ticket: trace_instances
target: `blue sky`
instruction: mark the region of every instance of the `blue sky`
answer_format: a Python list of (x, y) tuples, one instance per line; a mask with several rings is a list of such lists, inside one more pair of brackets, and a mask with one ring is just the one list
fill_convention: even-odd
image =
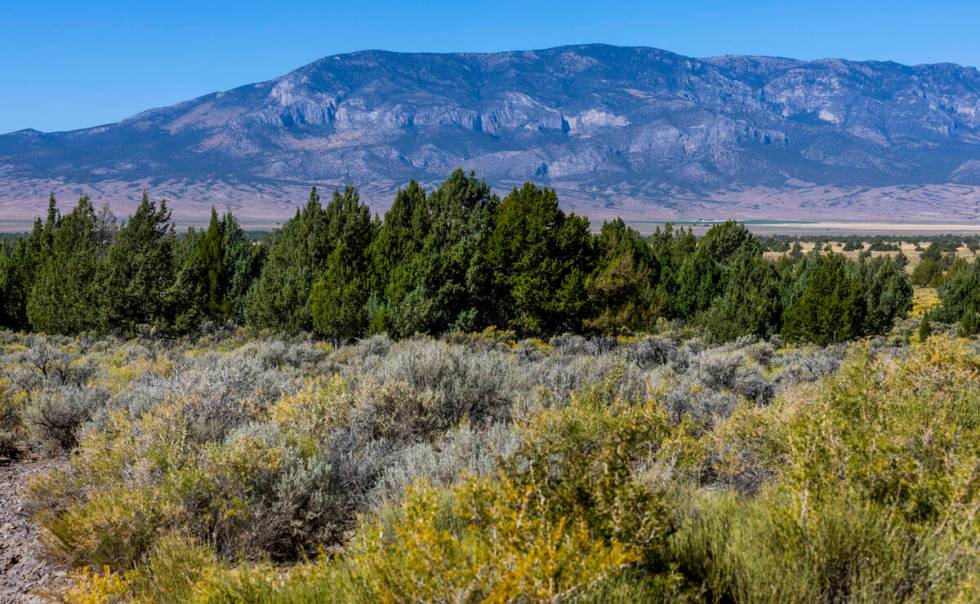
[(275, 77), (322, 56), (368, 48), (408, 51), (487, 51), (537, 48), (585, 42), (654, 46), (697, 57), (724, 54), (766, 54), (808, 59), (835, 56), (853, 59), (887, 59), (909, 64), (946, 61), (980, 66), (980, 1), (930, 1), (753, 1), (619, 2), (556, 0), (549, 2), (497, 0), (493, 2), (457, 0), (424, 2), (394, 1), (318, 2), (295, 0), (278, 2), (216, 1), (123, 2), (119, 1), (0, 0), (0, 133), (30, 127), (47, 131), (77, 128), (115, 121), (151, 107), (171, 104), (210, 92)]

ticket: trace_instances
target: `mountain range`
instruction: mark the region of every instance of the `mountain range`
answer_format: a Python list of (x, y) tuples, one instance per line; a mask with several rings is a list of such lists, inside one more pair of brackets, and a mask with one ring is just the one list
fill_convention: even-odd
[(395, 190), (413, 178), (431, 187), (457, 167), (473, 170), (502, 192), (528, 179), (556, 189), (564, 206), (597, 218), (618, 215), (633, 219), (729, 218), (873, 220), (891, 222), (980, 222), (980, 73), (976, 68), (949, 64), (916, 65), (834, 59), (809, 61), (753, 56), (693, 58), (658, 49), (594, 44), (487, 54), (444, 54), (367, 51), (329, 56), (275, 79), (144, 112), (114, 124), (66, 132), (18, 131), (0, 136), (0, 223), (36, 216), (53, 190), (65, 204), (83, 191), (125, 215), (142, 191), (170, 200), (176, 217), (191, 220), (205, 216), (212, 205), (235, 210), (247, 222), (276, 222), (291, 214), (313, 184), (328, 188), (352, 183), (379, 212), (387, 206)]

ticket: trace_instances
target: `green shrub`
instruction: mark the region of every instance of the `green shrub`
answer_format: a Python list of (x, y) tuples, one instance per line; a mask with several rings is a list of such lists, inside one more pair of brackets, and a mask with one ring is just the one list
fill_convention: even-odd
[(918, 600), (924, 596), (940, 599), (929, 584), (930, 555), (921, 551), (920, 539), (896, 511), (838, 491), (833, 498), (809, 500), (805, 494), (773, 490), (752, 501), (745, 502), (726, 494), (707, 494), (693, 506), (686, 522), (672, 540), (671, 548), (677, 567), (691, 585), (691, 589), (710, 601), (840, 602), (845, 601), (890, 602)]
[(9, 381), (4, 378), (0, 378), (0, 457), (15, 457), (19, 455), (22, 442), (24, 438), (24, 427), (22, 415), (22, 406), (12, 393)]
[(155, 543), (164, 527), (179, 511), (174, 503), (159, 500), (151, 489), (131, 489), (118, 487), (93, 494), (79, 505), (70, 506), (63, 514), (49, 517), (44, 523), (54, 547), (73, 566), (90, 565), (98, 567), (104, 565), (116, 568), (126, 568), (143, 556)]
[[(935, 337), (903, 361), (875, 360), (860, 354), (842, 372), (817, 390), (815, 400), (782, 409), (781, 429), (749, 432), (747, 445), (760, 436), (776, 479), (753, 498), (704, 490), (686, 499), (685, 521), (670, 543), (673, 560), (694, 591), (713, 601), (952, 601), (976, 591), (972, 569), (977, 560), (975, 515), (979, 507), (977, 461), (980, 450), (980, 360), (966, 348)], [(745, 426), (745, 419), (734, 416), (714, 430), (716, 434), (730, 425)], [(745, 440), (743, 427), (738, 427), (735, 440)]]
[[(876, 602), (975, 601), (980, 481), (980, 363), (974, 343), (937, 335), (907, 348), (878, 345), (793, 348), (746, 339), (712, 350), (695, 341), (553, 339), (553, 346), (531, 339), (511, 349), (499, 343), (371, 340), (324, 356), (307, 346), (263, 343), (221, 353), (190, 349), (172, 353), (177, 370), (151, 371), (157, 392), (134, 413), (114, 397), (85, 431), (67, 464), (31, 483), (32, 505), (55, 550), (72, 565), (100, 569), (80, 572), (66, 598), (81, 602), (697, 601)], [(214, 431), (195, 425), (234, 410), (235, 418)], [(207, 386), (221, 374), (229, 378), (220, 388)]]
[(976, 333), (980, 332), (980, 261), (968, 262), (962, 259), (956, 261), (950, 268), (946, 278), (938, 290), (941, 305), (934, 311), (936, 320), (951, 323), (958, 323), (963, 336), (967, 337)]

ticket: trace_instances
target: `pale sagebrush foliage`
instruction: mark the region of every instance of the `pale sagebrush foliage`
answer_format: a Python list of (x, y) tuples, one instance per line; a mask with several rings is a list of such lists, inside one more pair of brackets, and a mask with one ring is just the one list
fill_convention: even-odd
[[(359, 513), (397, 503), (411, 483), (422, 480), (445, 486), (470, 475), (492, 475), (522, 442), (516, 426), (544, 408), (564, 408), (580, 395), (600, 405), (658, 399), (673, 422), (686, 420), (706, 431), (743, 405), (767, 406), (779, 390), (835, 372), (843, 355), (843, 347), (781, 350), (778, 343), (747, 338), (712, 349), (697, 339), (680, 342), (665, 336), (622, 340), (565, 334), (551, 339), (514, 341), (504, 333), (472, 336), (455, 334), (441, 340), (421, 337), (395, 341), (382, 334), (336, 350), (302, 337), (290, 339), (233, 337), (182, 342), (154, 340), (83, 342), (42, 338), (29, 338), (25, 349), (2, 356), (12, 391), (25, 393), (29, 403), (22, 419), (36, 438), (71, 451), (88, 431), (104, 430), (125, 416), (136, 431), (143, 419), (162, 412), (180, 428), (179, 454), (203, 466), (218, 482), (180, 496), (199, 519), (181, 528), (212, 543), (221, 557), (292, 559), (343, 541)], [(327, 397), (323, 427), (300, 433), (290, 421), (276, 423), (276, 405), (314, 383), (312, 398)], [(733, 475), (712, 471), (712, 456), (698, 480), (752, 492), (771, 477), (767, 466), (746, 448), (744, 467)], [(135, 459), (124, 459), (123, 482), (133, 489), (166, 488), (159, 475)], [(240, 450), (257, 457), (249, 470), (226, 468), (221, 452)], [(231, 517), (204, 511), (223, 503), (244, 506)], [(671, 460), (650, 458), (651, 473), (670, 471)], [(153, 433), (137, 433), (138, 447), (155, 446)], [(86, 489), (96, 494), (98, 477), (89, 476)]]

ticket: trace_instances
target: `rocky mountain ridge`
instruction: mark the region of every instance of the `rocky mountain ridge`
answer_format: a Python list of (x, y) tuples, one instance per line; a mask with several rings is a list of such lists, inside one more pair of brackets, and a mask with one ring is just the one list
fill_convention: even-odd
[(620, 214), (636, 218), (716, 217), (803, 218), (816, 217), (980, 221), (980, 71), (952, 64), (906, 66), (891, 62), (807, 61), (743, 55), (697, 59), (651, 48), (581, 45), (540, 50), (484, 54), (437, 54), (366, 51), (326, 57), (279, 78), (148, 111), (117, 123), (69, 132), (20, 131), (0, 136), (0, 209), (11, 218), (44, 202), (50, 189), (69, 195), (83, 190), (123, 208), (144, 188), (174, 200), (175, 214), (193, 216), (214, 204), (263, 220), (287, 215), (309, 185), (355, 184), (380, 210), (409, 178), (433, 184), (459, 166), (472, 169), (502, 191), (528, 179), (557, 189), (570, 208), (596, 216)]

